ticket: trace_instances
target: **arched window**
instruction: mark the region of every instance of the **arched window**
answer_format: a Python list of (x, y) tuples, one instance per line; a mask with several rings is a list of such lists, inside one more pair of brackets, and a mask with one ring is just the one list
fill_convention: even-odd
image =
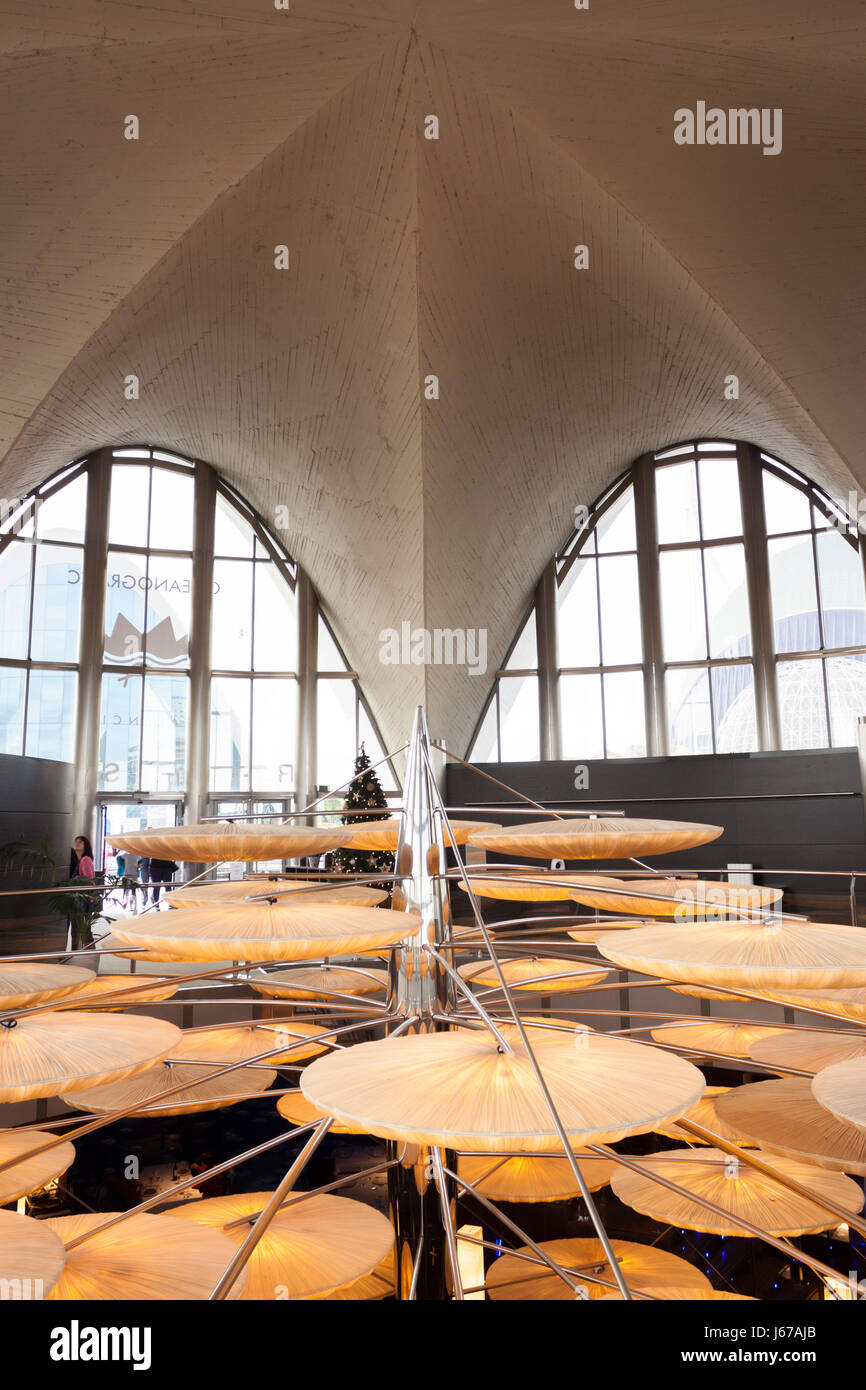
[[(315, 593), (275, 534), (236, 491), (207, 465), (164, 450), (139, 447), (102, 450), (62, 471), (27, 498), (3, 504), (0, 531), (0, 751), (75, 763), (77, 825), (90, 826), (96, 804), (102, 807), (101, 829), (117, 831), (141, 824), (171, 824), (181, 815), (286, 815), (321, 789), (348, 781), (361, 740), (375, 761), (382, 756), (381, 740), (357, 681), (322, 614)], [(386, 764), (382, 785), (397, 793), (393, 771)], [(305, 603), (303, 642), (299, 602)]]
[[(584, 759), (854, 745), (857, 716), (866, 714), (866, 614), (862, 547), (852, 501), (836, 502), (796, 470), (750, 444), (707, 440), (685, 443), (643, 457), (587, 510), (562, 552), (552, 562), (553, 582), (539, 585), (533, 613), (539, 617), (536, 630), (556, 634), (525, 663), (535, 674), (538, 702), (511, 749), (500, 734), (509, 674), (500, 670), (469, 754), (480, 761), (532, 759), (547, 728), (547, 756)], [(536, 610), (548, 603), (543, 623)]]

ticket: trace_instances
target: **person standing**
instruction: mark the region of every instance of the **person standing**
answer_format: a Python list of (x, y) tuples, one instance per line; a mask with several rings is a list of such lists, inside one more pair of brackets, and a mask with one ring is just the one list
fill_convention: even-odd
[[(137, 861), (137, 872), (139, 884), (142, 894), (142, 907), (146, 907), (148, 899), (148, 887), (150, 880), (150, 859), (146, 857), (139, 857)], [(133, 909), (135, 909), (135, 902), (133, 902)], [(135, 899), (135, 892), (132, 897)]]
[(78, 836), (74, 841), (71, 853), (69, 878), (85, 878), (92, 881), (95, 877), (95, 870), (92, 847), (89, 838), (85, 836)]
[(167, 860), (151, 859), (150, 864), (150, 877), (152, 885), (152, 902), (155, 906), (158, 902), (161, 890), (163, 884), (170, 883), (178, 867), (175, 862)]

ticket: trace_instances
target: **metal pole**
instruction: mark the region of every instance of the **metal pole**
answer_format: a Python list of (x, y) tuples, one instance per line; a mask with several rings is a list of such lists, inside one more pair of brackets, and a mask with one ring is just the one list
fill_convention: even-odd
[[(208, 465), (197, 461), (195, 468), (194, 530), (193, 545), (193, 585), (190, 652), (189, 729), (187, 751), (187, 775), (185, 809), (187, 822), (199, 822), (208, 810), (211, 638), (216, 480), (214, 472)], [(187, 882), (202, 871), (203, 865), (184, 864), (184, 877)]]
[(79, 662), (74, 791), (73, 796), (73, 835), (87, 833), (94, 842), (96, 792), (99, 780), (99, 741), (104, 632), (111, 455), (110, 450), (99, 450), (89, 461), (87, 472), (86, 543), (83, 553), (81, 630)]

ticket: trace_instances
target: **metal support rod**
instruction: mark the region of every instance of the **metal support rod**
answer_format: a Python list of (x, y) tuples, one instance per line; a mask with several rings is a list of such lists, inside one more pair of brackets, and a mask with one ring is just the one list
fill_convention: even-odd
[(448, 1185), (446, 1181), (441, 1148), (435, 1146), (430, 1149), (434, 1167), (444, 1229), (456, 1301), (464, 1301), (464, 1296), (458, 1258), (456, 1235), (448, 1195)]
[(276, 1214), (286, 1193), (290, 1191), (298, 1177), (326, 1135), (333, 1122), (332, 1117), (327, 1117), (320, 1122), (272, 1195), (266, 1206), (256, 1218), (249, 1232), (210, 1295), (210, 1301), (220, 1301), (224, 1300), (246, 1265), (254, 1250), (264, 1236), (271, 1221)]

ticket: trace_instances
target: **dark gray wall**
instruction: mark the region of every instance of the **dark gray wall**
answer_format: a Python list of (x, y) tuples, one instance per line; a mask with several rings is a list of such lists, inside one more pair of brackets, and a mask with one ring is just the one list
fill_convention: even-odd
[[(850, 871), (866, 871), (866, 826), (857, 752), (853, 749), (827, 750), (588, 762), (588, 790), (575, 790), (575, 762), (543, 762), (482, 765), (482, 769), (550, 808), (558, 810), (590, 806), (601, 811), (622, 810), (628, 815), (708, 822), (724, 826), (723, 836), (708, 845), (671, 857), (671, 867), (697, 869), (722, 868), (731, 861), (755, 864), (757, 881), (784, 886), (786, 907), (847, 922)], [(496, 804), (520, 804), (471, 769), (452, 764), (447, 769), (447, 799), (449, 806), (488, 805), (494, 820)], [(845, 876), (834, 878), (795, 874), (794, 870), (841, 871)], [(857, 892), (863, 902), (859, 918), (866, 923), (866, 877)], [(652, 860), (655, 867), (665, 867), (665, 855)], [(526, 821), (537, 818), (527, 806)]]
[[(0, 845), (21, 839), (36, 844), (41, 842), (46, 832), (56, 861), (56, 872), (49, 882), (64, 879), (68, 873), (70, 848), (75, 832), (71, 824), (74, 768), (70, 763), (0, 754)], [(45, 900), (37, 896), (0, 897), (0, 933), (8, 939), (16, 927), (34, 927), (57, 920), (46, 908)], [(39, 885), (29, 876), (14, 872), (0, 876), (2, 890), (32, 888)]]

